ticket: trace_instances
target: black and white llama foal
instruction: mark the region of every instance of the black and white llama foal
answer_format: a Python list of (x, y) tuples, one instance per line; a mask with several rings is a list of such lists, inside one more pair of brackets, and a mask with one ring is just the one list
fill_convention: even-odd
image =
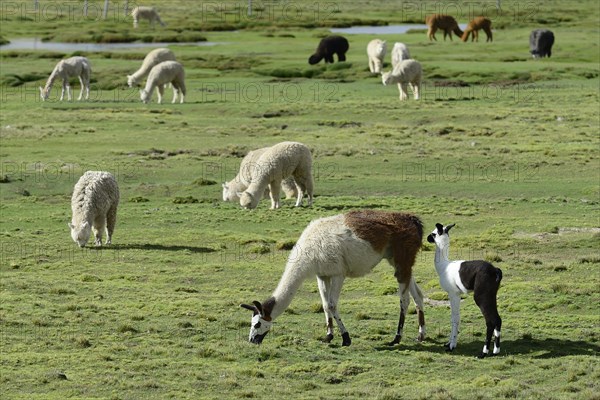
[(479, 358), (484, 358), (489, 352), (492, 335), (495, 335), (493, 355), (500, 353), (500, 335), (502, 322), (497, 310), (497, 294), (502, 277), (502, 271), (486, 261), (479, 260), (475, 261), (449, 261), (449, 231), (455, 224), (449, 225), (445, 227), (441, 224), (437, 223), (434, 231), (427, 237), (427, 241), (436, 245), (435, 260), (435, 267), (440, 279), (440, 284), (444, 290), (448, 292), (451, 308), (451, 330), (449, 342), (445, 345), (450, 352), (456, 347), (458, 336), (460, 320), (460, 294), (474, 291), (474, 301), (479, 307), (485, 319), (487, 328), (485, 344)]

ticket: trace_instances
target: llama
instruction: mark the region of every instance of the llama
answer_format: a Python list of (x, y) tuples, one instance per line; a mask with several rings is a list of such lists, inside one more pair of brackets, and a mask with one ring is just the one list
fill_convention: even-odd
[(463, 36), (463, 31), (459, 27), (456, 21), (453, 17), (446, 15), (438, 14), (434, 14), (426, 17), (425, 23), (428, 25), (428, 36), (429, 40), (438, 40), (435, 36), (435, 32), (439, 29), (444, 30), (444, 41), (448, 35), (452, 41), (452, 32), (454, 32), (459, 38)]
[(255, 165), (249, 186), (243, 193), (239, 193), (240, 204), (243, 208), (250, 209), (256, 208), (268, 185), (271, 199), (271, 209), (276, 209), (280, 207), (280, 192), (282, 180), (290, 176), (294, 178), (298, 192), (295, 206), (298, 207), (302, 205), (304, 194), (308, 194), (308, 206), (312, 205), (313, 197), (312, 156), (309, 148), (300, 142), (282, 142), (273, 146), (260, 156)]
[(485, 32), (487, 37), (486, 41), (493, 41), (493, 38), (491, 28), (491, 20), (482, 16), (479, 16), (470, 21), (467, 26), (461, 38), (463, 42), (467, 41), (470, 34), (472, 35), (472, 41), (478, 41), (478, 33), (481, 28)]
[[(242, 160), (239, 171), (235, 178), (228, 182), (222, 183), (223, 193), (223, 201), (228, 202), (235, 202), (239, 201), (238, 193), (245, 191), (252, 180), (252, 176), (256, 176), (257, 170), (256, 168), (258, 159), (271, 147), (265, 147), (252, 151), (250, 151)], [(281, 186), (286, 196), (286, 199), (297, 198), (298, 192), (295, 181), (291, 176), (282, 180)], [(270, 197), (270, 191), (267, 186), (263, 195), (263, 198)]]
[(111, 173), (100, 171), (86, 171), (75, 185), (71, 200), (72, 214), (72, 220), (68, 225), (71, 230), (71, 238), (81, 247), (85, 247), (93, 229), (95, 237), (95, 245), (102, 246), (102, 233), (105, 228), (107, 235), (106, 244), (110, 245), (116, 222), (117, 209), (119, 201), (119, 189), (116, 180)]
[(342, 346), (350, 346), (351, 338), (339, 315), (338, 301), (345, 278), (361, 277), (367, 274), (384, 258), (392, 265), (399, 286), (400, 304), (400, 313), (398, 326), (395, 337), (388, 345), (397, 345), (402, 337), (405, 317), (410, 300), (409, 293), (413, 295), (418, 311), (419, 331), (418, 340), (422, 341), (425, 336), (425, 321), (423, 307), (423, 296), (412, 276), (412, 267), (421, 245), (423, 228), (420, 220), (417, 216), (406, 213), (371, 210), (359, 210), (319, 219), (312, 221), (303, 232), (290, 254), (282, 277), (271, 297), (261, 303), (255, 300), (251, 305), (244, 304), (240, 306), (253, 311), (252, 323), (249, 336), (249, 342), (260, 344), (272, 326), (273, 320), (283, 313), (290, 303), (304, 280), (316, 276), (326, 320), (327, 333), (323, 341), (330, 342), (334, 336), (334, 319), (342, 336)]
[(184, 103), (184, 96), (186, 95), (185, 78), (185, 73), (182, 65), (175, 61), (165, 61), (158, 64), (151, 69), (144, 89), (139, 90), (141, 99), (144, 103), (148, 103), (152, 95), (152, 91), (156, 88), (158, 98), (157, 103), (162, 104), (162, 97), (164, 93), (164, 88), (166, 84), (171, 83), (173, 88), (173, 98), (172, 103), (177, 102), (178, 92), (180, 95), (180, 103)]
[(533, 58), (542, 58), (546, 56), (551, 58), (551, 50), (554, 43), (555, 38), (553, 32), (549, 30), (543, 29), (537, 29), (532, 31), (530, 35), (530, 52)]
[(85, 57), (79, 56), (75, 56), (64, 60), (59, 61), (56, 65), (43, 88), (39, 87), (41, 98), (44, 101), (48, 99), (50, 94), (51, 89), (54, 83), (58, 78), (62, 79), (62, 87), (60, 101), (63, 101), (65, 90), (66, 88), (68, 101), (72, 101), (71, 88), (69, 82), (69, 78), (74, 77), (78, 77), (81, 85), (81, 89), (78, 101), (82, 99), (84, 88), (86, 92), (85, 99), (89, 99), (91, 67), (89, 60)]
[(379, 74), (382, 70), (384, 58), (387, 50), (386, 42), (379, 39), (373, 39), (368, 43), (367, 50), (369, 69), (372, 74)]
[(347, 60), (345, 54), (349, 48), (349, 44), (347, 39), (341, 36), (334, 35), (323, 38), (320, 42), (314, 54), (310, 56), (308, 61), (310, 65), (314, 65), (318, 63), (324, 58), (326, 63), (334, 63), (333, 55), (337, 54), (339, 63)]
[(156, 21), (163, 27), (166, 25), (161, 19), (157, 11), (153, 7), (141, 6), (137, 6), (132, 10), (131, 14), (133, 18), (133, 27), (138, 29), (138, 23), (140, 19), (145, 19), (149, 21), (151, 27), (154, 28)]
[(409, 84), (411, 86), (415, 100), (420, 99), (420, 93), (422, 74), (422, 69), (421, 65), (418, 61), (411, 59), (401, 61), (391, 72), (382, 73), (382, 82), (384, 86), (395, 83), (397, 83), (399, 89), (401, 101), (408, 99), (407, 89)]
[(499, 354), (500, 350), (501, 319), (497, 310), (497, 294), (502, 277), (502, 271), (489, 263), (481, 260), (473, 261), (449, 261), (449, 231), (455, 224), (444, 226), (438, 223), (435, 230), (427, 237), (427, 241), (436, 245), (435, 258), (435, 268), (439, 276), (440, 284), (444, 290), (448, 292), (451, 308), (451, 330), (449, 342), (445, 345), (450, 352), (457, 346), (460, 320), (460, 295), (472, 291), (474, 295), (474, 301), (479, 307), (485, 319), (487, 328), (485, 344), (482, 351), (478, 357), (483, 358), (488, 355), (492, 337), (494, 335), (494, 344), (493, 355)]
[(408, 48), (405, 44), (400, 42), (396, 42), (392, 50), (391, 56), (392, 70), (397, 67), (400, 62), (411, 58)]
[(147, 54), (143, 61), (142, 66), (135, 72), (131, 75), (127, 75), (127, 81), (129, 88), (137, 85), (138, 81), (147, 75), (154, 66), (164, 61), (176, 61), (175, 55), (170, 49), (164, 48), (159, 48), (153, 50)]

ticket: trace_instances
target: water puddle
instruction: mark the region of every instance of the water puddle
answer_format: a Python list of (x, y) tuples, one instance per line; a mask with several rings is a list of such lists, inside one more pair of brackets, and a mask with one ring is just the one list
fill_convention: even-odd
[(201, 42), (167, 42), (145, 43), (76, 43), (50, 42), (45, 42), (38, 38), (20, 38), (16, 39), (9, 39), (10, 43), (0, 46), (0, 50), (41, 50), (67, 52), (79, 51), (96, 52), (111, 50), (139, 48), (153, 47), (153, 48), (179, 45), (198, 46), (214, 46), (224, 43), (203, 41)]

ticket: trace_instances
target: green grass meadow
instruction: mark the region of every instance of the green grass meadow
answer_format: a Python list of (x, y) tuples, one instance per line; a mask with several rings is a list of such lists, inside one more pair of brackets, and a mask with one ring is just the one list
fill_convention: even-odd
[[(179, 0), (155, 2), (167, 27), (150, 28), (145, 20), (136, 31), (114, 1), (107, 21), (97, 17), (103, 1), (90, 2), (94, 14), (82, 17), (82, 1), (64, 3), (40, 0), (41, 11), (33, 11), (33, 1), (1, 2), (0, 37), (3, 41), (37, 37), (50, 42), (206, 42), (211, 45), (170, 44), (186, 71), (186, 104), (171, 104), (171, 89), (165, 89), (164, 105), (140, 103), (138, 89), (127, 88), (125, 76), (137, 70), (149, 48), (90, 51), (0, 50), (0, 385), (3, 399), (545, 399), (600, 399), (600, 232), (599, 9), (597, 1), (502, 2), (502, 11), (495, 10), (496, 1), (466, 2), (253, 1), (253, 17), (246, 16), (246, 1), (195, 2)], [(238, 305), (267, 298), (278, 283), (290, 250), (310, 220), (362, 208), (413, 212), (421, 217), (427, 234), (438, 223), (454, 223), (451, 259), (486, 259), (504, 271), (497, 304), (503, 320), (501, 354), (481, 360), (475, 358), (483, 346), (485, 323), (470, 294), (461, 304), (461, 329), (457, 350), (448, 354), (443, 347), (450, 331), (450, 308), (433, 266), (434, 247), (425, 241), (413, 270), (426, 297), (427, 340), (417, 343), (417, 316), (411, 304), (402, 342), (390, 348), (399, 312), (397, 284), (386, 261), (366, 277), (346, 280), (338, 307), (354, 342), (342, 348), (339, 333), (330, 345), (320, 342), (326, 331), (316, 280), (307, 280), (260, 347), (247, 342), (251, 314)], [(221, 183), (235, 176), (242, 158), (248, 151), (287, 140), (303, 141), (313, 152), (316, 201), (312, 207), (295, 208), (291, 199), (274, 211), (265, 199), (251, 212), (221, 200)], [(344, 34), (351, 44), (346, 63), (308, 65), (307, 60), (330, 27), (417, 23), (433, 12), (447, 12), (463, 23), (483, 12), (493, 20), (494, 42), (464, 43), (459, 40), (430, 42), (422, 28), (395, 35)], [(70, 197), (76, 181), (86, 170), (106, 170), (116, 175), (122, 196), (112, 246), (79, 249), (69, 235)], [(397, 87), (386, 87), (367, 69), (366, 44), (375, 37), (388, 40), (387, 71), (393, 42), (404, 42), (424, 69), (422, 100), (399, 102)], [(42, 103), (38, 92), (59, 59), (75, 55), (88, 56), (93, 69), (90, 102), (59, 102), (60, 81), (54, 86), (50, 100)], [(529, 56), (528, 34), (535, 28), (550, 28), (557, 36), (551, 58), (534, 60)], [(74, 97), (79, 96), (79, 81), (72, 81)]]

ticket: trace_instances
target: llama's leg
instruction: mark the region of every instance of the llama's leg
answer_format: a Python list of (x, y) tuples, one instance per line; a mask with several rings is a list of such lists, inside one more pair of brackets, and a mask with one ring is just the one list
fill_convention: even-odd
[(479, 30), (477, 29), (473, 32), (473, 36), (472, 41), (478, 42)]
[(102, 237), (103, 233), (106, 228), (106, 215), (103, 215), (96, 218), (92, 225), (92, 230), (94, 234), (95, 238), (95, 245), (97, 246), (101, 246), (102, 244)]
[(164, 92), (164, 86), (162, 85), (157, 85), (156, 89), (157, 93), (158, 100), (158, 104), (162, 104), (162, 99)]
[(276, 209), (280, 208), (280, 199), (281, 185), (281, 181), (277, 179), (276, 179), (269, 184), (271, 203), (271, 209)]
[(81, 101), (83, 97), (84, 87), (84, 82), (81, 75), (80, 77), (79, 75), (80, 86), (81, 84), (80, 94), (78, 98), (78, 101)]
[(173, 95), (172, 104), (174, 104), (176, 103), (179, 91), (178, 89), (179, 89), (178, 85), (174, 84), (172, 84), (173, 91)]
[(322, 299), (325, 312), (328, 317), (328, 335), (326, 339), (329, 338), (329, 334), (333, 335), (333, 332), (329, 330), (330, 323), (329, 318), (334, 318), (343, 339), (342, 346), (349, 346), (351, 343), (351, 338), (339, 315), (337, 307), (338, 301), (344, 281), (344, 276), (333, 276), (331, 277), (319, 277), (319, 288)]
[(418, 317), (419, 327), (419, 333), (417, 337), (417, 341), (422, 342), (425, 338), (426, 332), (425, 325), (424, 308), (423, 295), (419, 287), (416, 283), (413, 276), (411, 279), (409, 289), (410, 293), (414, 300), (416, 305)]
[(412, 86), (414, 98), (415, 100), (419, 100), (420, 98), (420, 91), (421, 83), (420, 76), (416, 82), (413, 82)]
[(338, 52), (337, 54), (338, 58), (338, 62), (342, 62), (346, 61), (346, 58), (345, 53), (341, 52)]
[(408, 85), (406, 82), (402, 82), (398, 84), (400, 93), (400, 100), (403, 101), (408, 99)]
[(437, 39), (435, 36), (435, 32), (437, 31), (437, 27), (433, 26), (429, 26), (428, 33), (428, 37), (431, 42), (432, 39), (437, 41)]
[(62, 101), (63, 101), (64, 97), (64, 94), (67, 87), (67, 83), (66, 80), (64, 80), (62, 86), (61, 91), (61, 95), (59, 100)]
[(449, 292), (449, 297), (451, 309), (451, 331), (449, 341), (446, 345), (448, 351), (452, 351), (457, 346), (457, 342), (459, 330), (460, 320), (460, 294), (450, 294)]
[(403, 333), (403, 329), (408, 306), (410, 302), (410, 293), (409, 288), (410, 284), (402, 283), (399, 282), (400, 309), (399, 320), (397, 330), (395, 337), (392, 342), (388, 343), (388, 345), (392, 346), (397, 344), (401, 341)]
[(375, 68), (373, 60), (369, 59), (368, 63), (370, 72), (373, 73), (375, 73)]
[(484, 29), (485, 32), (487, 37), (486, 42), (489, 41), (493, 41), (493, 38), (491, 28), (488, 27)]
[(112, 239), (112, 237), (116, 223), (117, 210), (117, 206), (116, 205), (112, 207), (108, 210), (107, 217), (107, 224), (106, 231), (107, 235), (106, 244), (110, 246)]
[(486, 322), (486, 337), (483, 349), (478, 357), (483, 358), (489, 354), (489, 348), (490, 350), (492, 336), (495, 336), (493, 354), (498, 354), (500, 351), (500, 341), (501, 319), (497, 311), (496, 296), (496, 292), (486, 288), (488, 290), (484, 293), (482, 290), (476, 290), (474, 294), (474, 300), (479, 307), (483, 315)]
[(327, 296), (330, 291), (329, 277), (317, 277), (318, 287), (322, 302), (323, 308), (325, 315), (327, 329), (327, 333), (323, 341), (327, 343), (331, 342), (334, 336), (333, 331), (333, 315), (329, 313), (329, 300)]

